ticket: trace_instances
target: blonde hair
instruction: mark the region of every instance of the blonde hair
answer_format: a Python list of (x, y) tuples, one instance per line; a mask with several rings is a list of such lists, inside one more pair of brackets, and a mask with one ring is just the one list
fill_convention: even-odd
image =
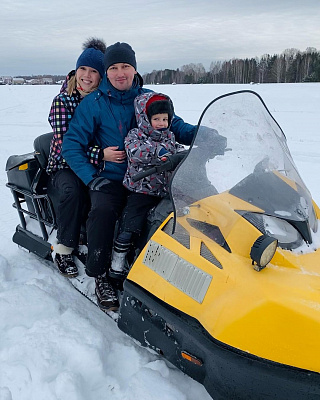
[(67, 86), (67, 92), (69, 96), (71, 96), (73, 92), (76, 88), (77, 83), (76, 79), (76, 75), (73, 75), (69, 80)]

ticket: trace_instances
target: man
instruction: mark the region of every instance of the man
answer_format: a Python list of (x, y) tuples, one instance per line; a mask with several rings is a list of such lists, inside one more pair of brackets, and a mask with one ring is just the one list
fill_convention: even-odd
[[(106, 73), (98, 89), (83, 100), (77, 108), (63, 142), (63, 156), (70, 167), (90, 189), (91, 208), (87, 222), (88, 254), (86, 269), (87, 275), (95, 278), (98, 303), (103, 310), (116, 310), (119, 306), (117, 296), (108, 274), (111, 258), (115, 224), (121, 213), (126, 201), (127, 192), (122, 183), (127, 166), (126, 155), (124, 149), (124, 139), (129, 131), (137, 126), (133, 104), (135, 97), (150, 90), (142, 88), (141, 79), (138, 74), (135, 53), (129, 44), (117, 42), (106, 49), (105, 56)], [(195, 126), (185, 123), (180, 117), (174, 116), (171, 128), (179, 143), (190, 145), (194, 136)], [(93, 143), (104, 149), (104, 169), (100, 171), (90, 162), (87, 153), (88, 144)]]

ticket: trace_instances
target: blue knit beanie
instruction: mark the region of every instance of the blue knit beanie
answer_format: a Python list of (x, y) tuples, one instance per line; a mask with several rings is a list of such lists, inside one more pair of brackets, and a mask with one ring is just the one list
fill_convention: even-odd
[(102, 79), (106, 71), (104, 61), (104, 57), (105, 45), (103, 41), (96, 39), (89, 39), (84, 45), (84, 50), (77, 60), (76, 67), (76, 71), (80, 66), (85, 66), (96, 69), (99, 73)]
[(114, 44), (107, 47), (105, 54), (104, 61), (105, 59), (105, 66), (106, 70), (112, 65), (118, 63), (125, 63), (129, 64), (135, 68), (135, 70), (137, 69), (137, 65), (136, 60), (135, 53), (134, 51), (129, 44), (118, 42)]

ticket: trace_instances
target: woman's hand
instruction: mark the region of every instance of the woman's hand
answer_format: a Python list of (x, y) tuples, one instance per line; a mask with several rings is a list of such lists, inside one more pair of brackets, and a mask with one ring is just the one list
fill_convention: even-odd
[(104, 157), (103, 155), (103, 160), (117, 163), (122, 163), (125, 161), (126, 157), (126, 152), (123, 150), (118, 150), (119, 146), (109, 146), (111, 147), (104, 148), (103, 151)]

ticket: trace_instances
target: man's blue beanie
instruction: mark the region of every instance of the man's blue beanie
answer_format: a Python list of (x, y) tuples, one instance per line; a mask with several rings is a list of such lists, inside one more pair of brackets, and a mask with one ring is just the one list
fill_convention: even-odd
[(112, 65), (118, 63), (125, 63), (129, 64), (135, 68), (135, 70), (137, 69), (137, 65), (136, 60), (135, 53), (134, 51), (129, 44), (118, 42), (114, 44), (107, 47), (104, 58), (105, 62), (105, 66), (106, 70)]

